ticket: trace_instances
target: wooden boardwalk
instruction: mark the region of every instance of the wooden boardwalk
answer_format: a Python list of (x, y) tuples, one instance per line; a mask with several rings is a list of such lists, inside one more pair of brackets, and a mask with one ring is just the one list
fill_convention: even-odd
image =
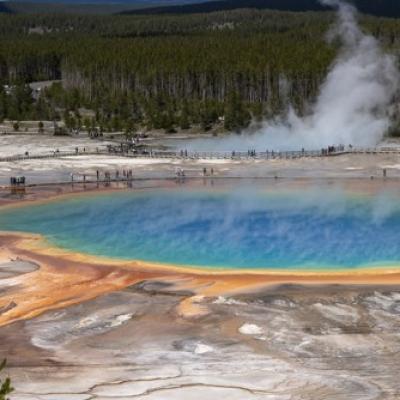
[(285, 159), (290, 159), (311, 158), (339, 156), (345, 154), (400, 154), (400, 148), (354, 148), (341, 151), (325, 152), (321, 150), (311, 151), (277, 151), (257, 152), (253, 153), (249, 152), (205, 152), (183, 151), (146, 151), (138, 153), (132, 152), (124, 152), (110, 151), (106, 149), (100, 149), (97, 151), (75, 152), (77, 151), (65, 152), (59, 151), (41, 154), (27, 154), (15, 155), (7, 157), (0, 157), (0, 162), (8, 162), (41, 159), (54, 159), (68, 157), (75, 157), (93, 155), (110, 155), (129, 158), (183, 159), (190, 160), (216, 160), (227, 159), (236, 160), (255, 159), (262, 160)]

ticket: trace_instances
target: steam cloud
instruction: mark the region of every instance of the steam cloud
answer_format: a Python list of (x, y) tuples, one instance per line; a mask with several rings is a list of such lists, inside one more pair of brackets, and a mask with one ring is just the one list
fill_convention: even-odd
[(308, 115), (302, 118), (291, 107), (285, 120), (264, 122), (261, 128), (254, 134), (245, 133), (214, 141), (201, 141), (195, 144), (196, 150), (208, 150), (212, 149), (225, 151), (255, 149), (262, 151), (269, 150), (281, 150), (318, 149), (331, 145), (373, 146), (380, 142), (390, 126), (389, 110), (392, 99), (399, 86), (399, 77), (394, 57), (383, 52), (375, 38), (362, 32), (356, 20), (357, 10), (351, 5), (341, 0), (319, 0), (324, 5), (338, 9), (338, 20), (334, 28), (330, 31), (329, 38), (339, 37), (343, 45), (322, 86), (319, 94)]

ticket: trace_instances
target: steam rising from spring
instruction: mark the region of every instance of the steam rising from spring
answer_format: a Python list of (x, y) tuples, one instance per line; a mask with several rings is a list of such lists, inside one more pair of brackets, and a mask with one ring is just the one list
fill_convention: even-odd
[(329, 39), (340, 38), (342, 45), (341, 51), (331, 67), (309, 115), (301, 118), (291, 107), (285, 119), (264, 122), (261, 128), (254, 134), (245, 133), (210, 143), (201, 142), (196, 145), (196, 150), (226, 150), (224, 151), (255, 149), (262, 151), (268, 149), (280, 150), (319, 149), (326, 146), (339, 144), (359, 146), (373, 146), (380, 142), (390, 126), (389, 110), (392, 99), (399, 86), (399, 77), (394, 57), (383, 52), (378, 42), (373, 36), (363, 33), (358, 24), (356, 16), (357, 12), (353, 6), (340, 0), (319, 0), (322, 4), (336, 8), (338, 12), (338, 21), (329, 34)]

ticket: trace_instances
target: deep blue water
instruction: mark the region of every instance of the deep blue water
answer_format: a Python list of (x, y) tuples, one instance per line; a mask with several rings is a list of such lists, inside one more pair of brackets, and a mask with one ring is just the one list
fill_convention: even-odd
[(40, 233), (53, 243), (59, 246), (81, 252), (124, 259), (136, 259), (192, 266), (243, 268), (300, 268), (304, 269), (349, 268), (371, 265), (397, 264), (400, 259), (400, 195), (396, 193), (382, 193), (378, 195), (358, 195), (346, 193), (338, 188), (308, 188), (296, 190), (267, 192), (256, 187), (249, 186), (238, 190), (185, 189), (136, 192), (132, 191), (98, 195), (83, 196), (26, 207), (3, 210), (0, 214), (0, 229)]

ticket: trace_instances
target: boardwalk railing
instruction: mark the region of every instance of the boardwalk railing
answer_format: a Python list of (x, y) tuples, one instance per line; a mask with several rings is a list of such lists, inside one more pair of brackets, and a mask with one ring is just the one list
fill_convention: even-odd
[(321, 150), (309, 151), (284, 151), (246, 152), (231, 151), (229, 152), (214, 152), (178, 151), (158, 151), (146, 150), (138, 152), (132, 151), (125, 152), (119, 151), (111, 151), (108, 149), (98, 149), (95, 151), (57, 151), (49, 153), (15, 155), (7, 157), (0, 157), (0, 162), (8, 162), (26, 160), (59, 158), (76, 156), (97, 155), (111, 155), (132, 158), (143, 158), (190, 159), (194, 160), (199, 159), (229, 159), (233, 160), (254, 159), (263, 159), (267, 160), (274, 159), (289, 159), (308, 158), (337, 156), (345, 154), (378, 154), (395, 153), (400, 154), (400, 148), (389, 148), (349, 148), (339, 151), (331, 151), (329, 152)]
[(65, 152), (67, 151), (60, 152), (56, 152), (37, 154), (24, 154), (16, 155), (5, 157), (0, 157), (0, 162), (8, 162), (25, 160), (44, 159), (49, 159), (66, 157), (75, 156), (94, 155), (103, 154), (109, 154), (108, 151), (102, 150), (97, 151), (74, 152)]
[[(207, 152), (185, 151), (179, 151), (175, 152), (167, 151), (154, 151), (147, 154), (145, 156), (157, 158), (173, 158), (196, 159), (276, 159), (283, 158), (287, 159), (291, 158), (310, 157), (320, 157), (322, 153), (319, 151), (293, 151), (279, 152), (275, 151), (263, 152), (240, 152), (236, 151), (230, 152)], [(139, 157), (144, 156), (139, 154), (133, 156)]]

